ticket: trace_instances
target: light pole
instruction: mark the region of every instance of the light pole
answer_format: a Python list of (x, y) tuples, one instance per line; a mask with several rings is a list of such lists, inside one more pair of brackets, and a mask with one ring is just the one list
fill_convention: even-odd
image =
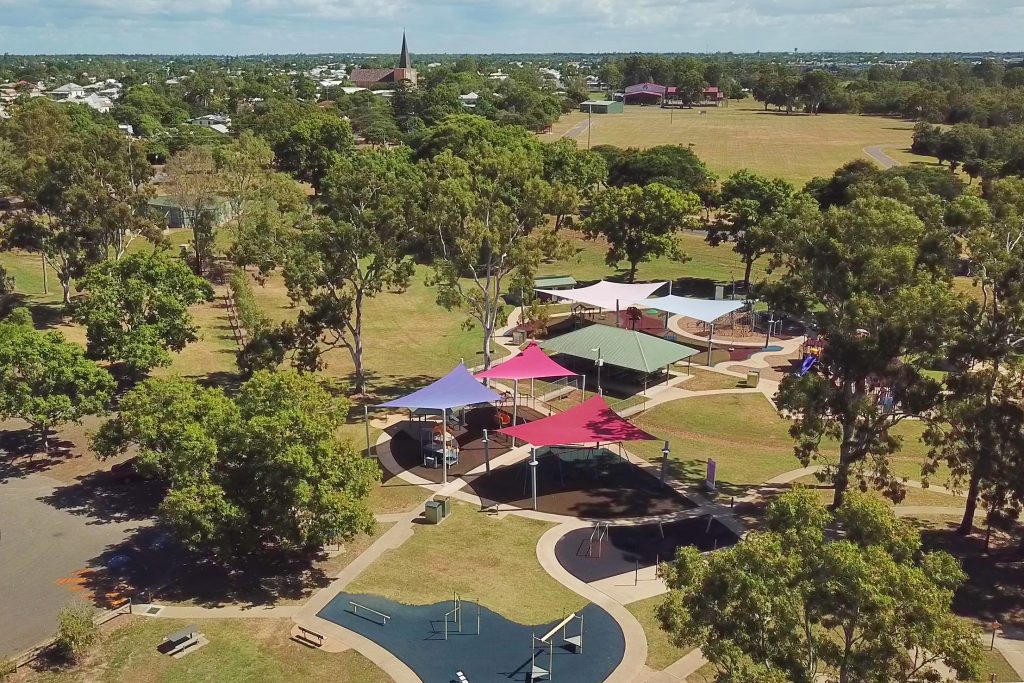
[(588, 146), (587, 144), (588, 151), (591, 147), (591, 133), (592, 123), (593, 105), (588, 106), (588, 125), (587, 129), (588, 135)]
[(603, 364), (603, 360), (601, 354), (601, 347), (595, 348), (590, 351), (596, 352), (597, 356), (596, 360), (597, 372), (597, 391), (598, 395), (603, 395), (601, 383), (601, 369)]

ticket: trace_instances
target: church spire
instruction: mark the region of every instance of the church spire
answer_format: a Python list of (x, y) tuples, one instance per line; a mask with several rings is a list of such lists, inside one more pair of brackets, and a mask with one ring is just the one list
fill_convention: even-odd
[(412, 65), (407, 44), (406, 35), (403, 30), (403, 39), (401, 52), (397, 68), (402, 69), (411, 69)]

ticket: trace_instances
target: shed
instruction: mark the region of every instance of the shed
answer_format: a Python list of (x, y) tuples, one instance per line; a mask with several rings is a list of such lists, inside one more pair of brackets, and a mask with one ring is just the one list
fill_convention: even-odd
[[(167, 228), (187, 228), (192, 226), (191, 210), (184, 210), (176, 198), (169, 196), (159, 196), (151, 199), (147, 202), (149, 212), (156, 218), (162, 218)], [(202, 211), (211, 215), (215, 226), (222, 225), (233, 217), (233, 211), (230, 203), (227, 199), (219, 197), (207, 202)]]
[(609, 100), (588, 100), (580, 103), (580, 111), (586, 113), (601, 114), (624, 113), (623, 103), (619, 101)]
[(539, 289), (556, 290), (571, 289), (575, 288), (577, 284), (577, 280), (570, 275), (552, 275), (550, 276), (543, 276), (535, 278), (535, 288)]

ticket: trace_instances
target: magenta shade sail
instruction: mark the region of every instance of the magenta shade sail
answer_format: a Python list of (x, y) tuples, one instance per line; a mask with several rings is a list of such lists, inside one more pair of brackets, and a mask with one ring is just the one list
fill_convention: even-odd
[(638, 428), (615, 413), (601, 396), (596, 396), (581, 404), (564, 412), (543, 419), (499, 430), (500, 433), (522, 440), (534, 446), (573, 445), (596, 443), (610, 443), (626, 441), (657, 440), (658, 438)]
[(526, 347), (515, 356), (485, 371), (475, 374), (476, 379), (495, 379), (518, 380), (574, 376), (578, 374), (561, 366), (544, 353), (535, 340), (531, 340)]

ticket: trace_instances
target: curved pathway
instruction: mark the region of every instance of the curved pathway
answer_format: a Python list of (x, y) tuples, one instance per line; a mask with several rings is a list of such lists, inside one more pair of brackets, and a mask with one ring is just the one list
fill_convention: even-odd
[(875, 161), (884, 169), (892, 168), (901, 165), (898, 161), (894, 159), (884, 152), (881, 145), (874, 145), (863, 148), (862, 151)]

